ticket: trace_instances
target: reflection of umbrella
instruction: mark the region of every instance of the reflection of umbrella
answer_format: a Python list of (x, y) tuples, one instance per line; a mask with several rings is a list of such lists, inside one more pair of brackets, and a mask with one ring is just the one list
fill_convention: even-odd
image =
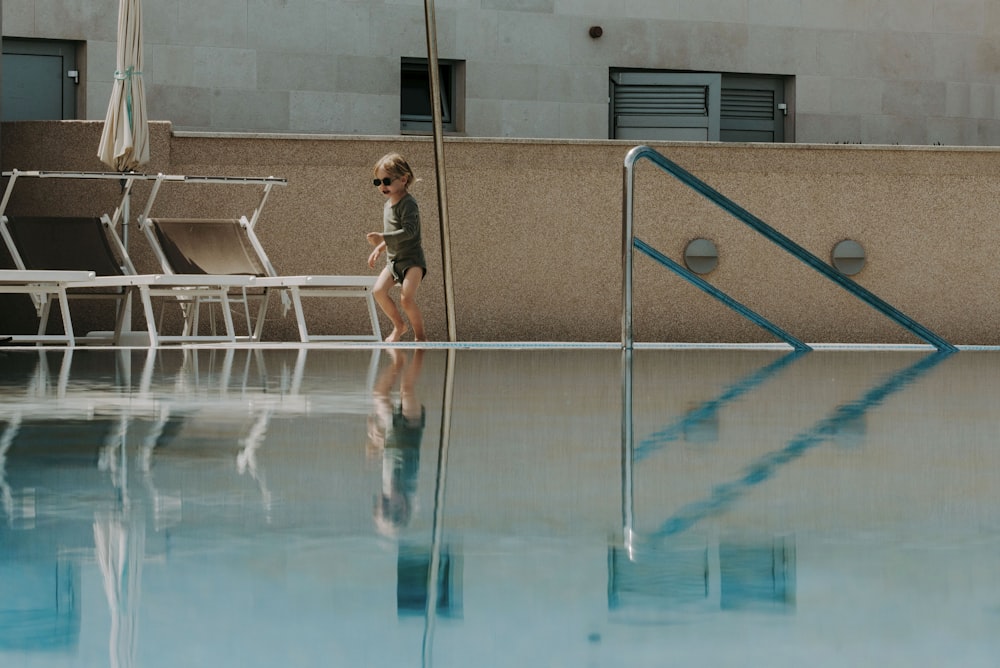
[(99, 466), (108, 466), (119, 494), (118, 503), (115, 510), (96, 515), (93, 527), (96, 555), (100, 569), (111, 616), (111, 628), (109, 647), (111, 668), (131, 668), (136, 665), (138, 622), (138, 610), (142, 564), (145, 548), (145, 529), (141, 520), (131, 510), (127, 487), (126, 452), (128, 416), (122, 414), (118, 427), (107, 440), (99, 461)]
[(143, 50), (141, 0), (120, 0), (117, 41), (115, 81), (97, 154), (101, 161), (117, 171), (132, 170), (149, 160), (148, 127), (144, 87), (142, 78)]
[(94, 535), (97, 559), (100, 568), (111, 615), (111, 633), (109, 641), (110, 665), (114, 668), (130, 668), (136, 665), (138, 625), (138, 609), (142, 563), (145, 546), (145, 532), (142, 524), (119, 512), (96, 518), (94, 524)]

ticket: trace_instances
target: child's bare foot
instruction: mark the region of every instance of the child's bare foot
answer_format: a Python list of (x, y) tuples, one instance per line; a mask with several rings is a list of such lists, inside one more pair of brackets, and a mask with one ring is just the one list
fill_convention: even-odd
[(386, 337), (385, 341), (390, 343), (395, 342), (401, 341), (403, 335), (409, 331), (409, 326), (404, 324), (404, 325), (400, 327), (398, 326), (393, 328), (389, 335)]

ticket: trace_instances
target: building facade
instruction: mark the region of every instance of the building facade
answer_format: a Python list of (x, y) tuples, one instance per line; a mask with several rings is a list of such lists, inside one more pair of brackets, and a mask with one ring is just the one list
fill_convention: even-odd
[[(445, 131), (458, 136), (581, 139), (762, 141), (812, 143), (1000, 145), (1000, 4), (985, 0), (439, 0), (434, 4)], [(426, 31), (423, 0), (148, 0), (144, 3), (145, 79), (151, 119), (172, 121), (174, 129), (194, 131), (389, 135), (428, 132), (429, 120)], [(4, 119), (104, 118), (114, 74), (117, 0), (2, 0)]]

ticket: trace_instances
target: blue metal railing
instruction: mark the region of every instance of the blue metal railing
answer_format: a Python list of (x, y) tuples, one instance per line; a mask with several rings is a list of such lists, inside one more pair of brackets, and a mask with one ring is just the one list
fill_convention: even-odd
[(634, 344), (632, 314), (633, 249), (639, 249), (690, 282), (798, 349), (810, 349), (806, 345), (789, 335), (680, 265), (670, 260), (634, 236), (633, 223), (634, 167), (639, 160), (645, 158), (774, 243), (801, 261), (899, 324), (913, 334), (941, 351), (955, 352), (957, 348), (946, 340), (906, 315), (752, 214), (649, 146), (637, 146), (629, 151), (624, 160), (623, 217), (623, 232), (622, 347), (631, 348)]
[(689, 282), (753, 322), (785, 341), (797, 351), (806, 351), (813, 350), (810, 346), (785, 331), (773, 323), (728, 295), (689, 270), (658, 251), (640, 239), (636, 238), (633, 246)]

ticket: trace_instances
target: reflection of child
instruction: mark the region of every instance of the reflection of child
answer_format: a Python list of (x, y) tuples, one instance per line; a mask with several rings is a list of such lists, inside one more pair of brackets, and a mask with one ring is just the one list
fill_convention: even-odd
[[(368, 257), (368, 266), (374, 268), (380, 255), (385, 251), (388, 263), (380, 274), (373, 290), (374, 298), (393, 324), (393, 330), (384, 340), (397, 343), (412, 325), (415, 341), (425, 341), (425, 335), (422, 314), (416, 302), (416, 293), (427, 269), (421, 238), (420, 216), (417, 202), (408, 190), (414, 179), (413, 172), (403, 157), (395, 153), (384, 156), (376, 164), (374, 170), (374, 183), (387, 200), (383, 210), (383, 231), (367, 233), (366, 238), (375, 248)], [(388, 293), (393, 284), (401, 284), (400, 305), (409, 322), (409, 326)]]
[[(415, 509), (420, 450), (425, 422), (425, 409), (416, 397), (415, 384), (421, 370), (423, 350), (416, 350), (410, 364), (400, 350), (389, 349), (392, 364), (382, 372), (376, 382), (373, 394), (376, 412), (368, 420), (368, 450), (370, 456), (375, 456), (380, 450), (382, 470), (380, 494), (375, 498), (374, 521), (379, 531), (385, 535), (395, 535), (402, 528), (408, 525)], [(394, 384), (401, 375), (399, 404), (393, 406), (391, 396)]]

